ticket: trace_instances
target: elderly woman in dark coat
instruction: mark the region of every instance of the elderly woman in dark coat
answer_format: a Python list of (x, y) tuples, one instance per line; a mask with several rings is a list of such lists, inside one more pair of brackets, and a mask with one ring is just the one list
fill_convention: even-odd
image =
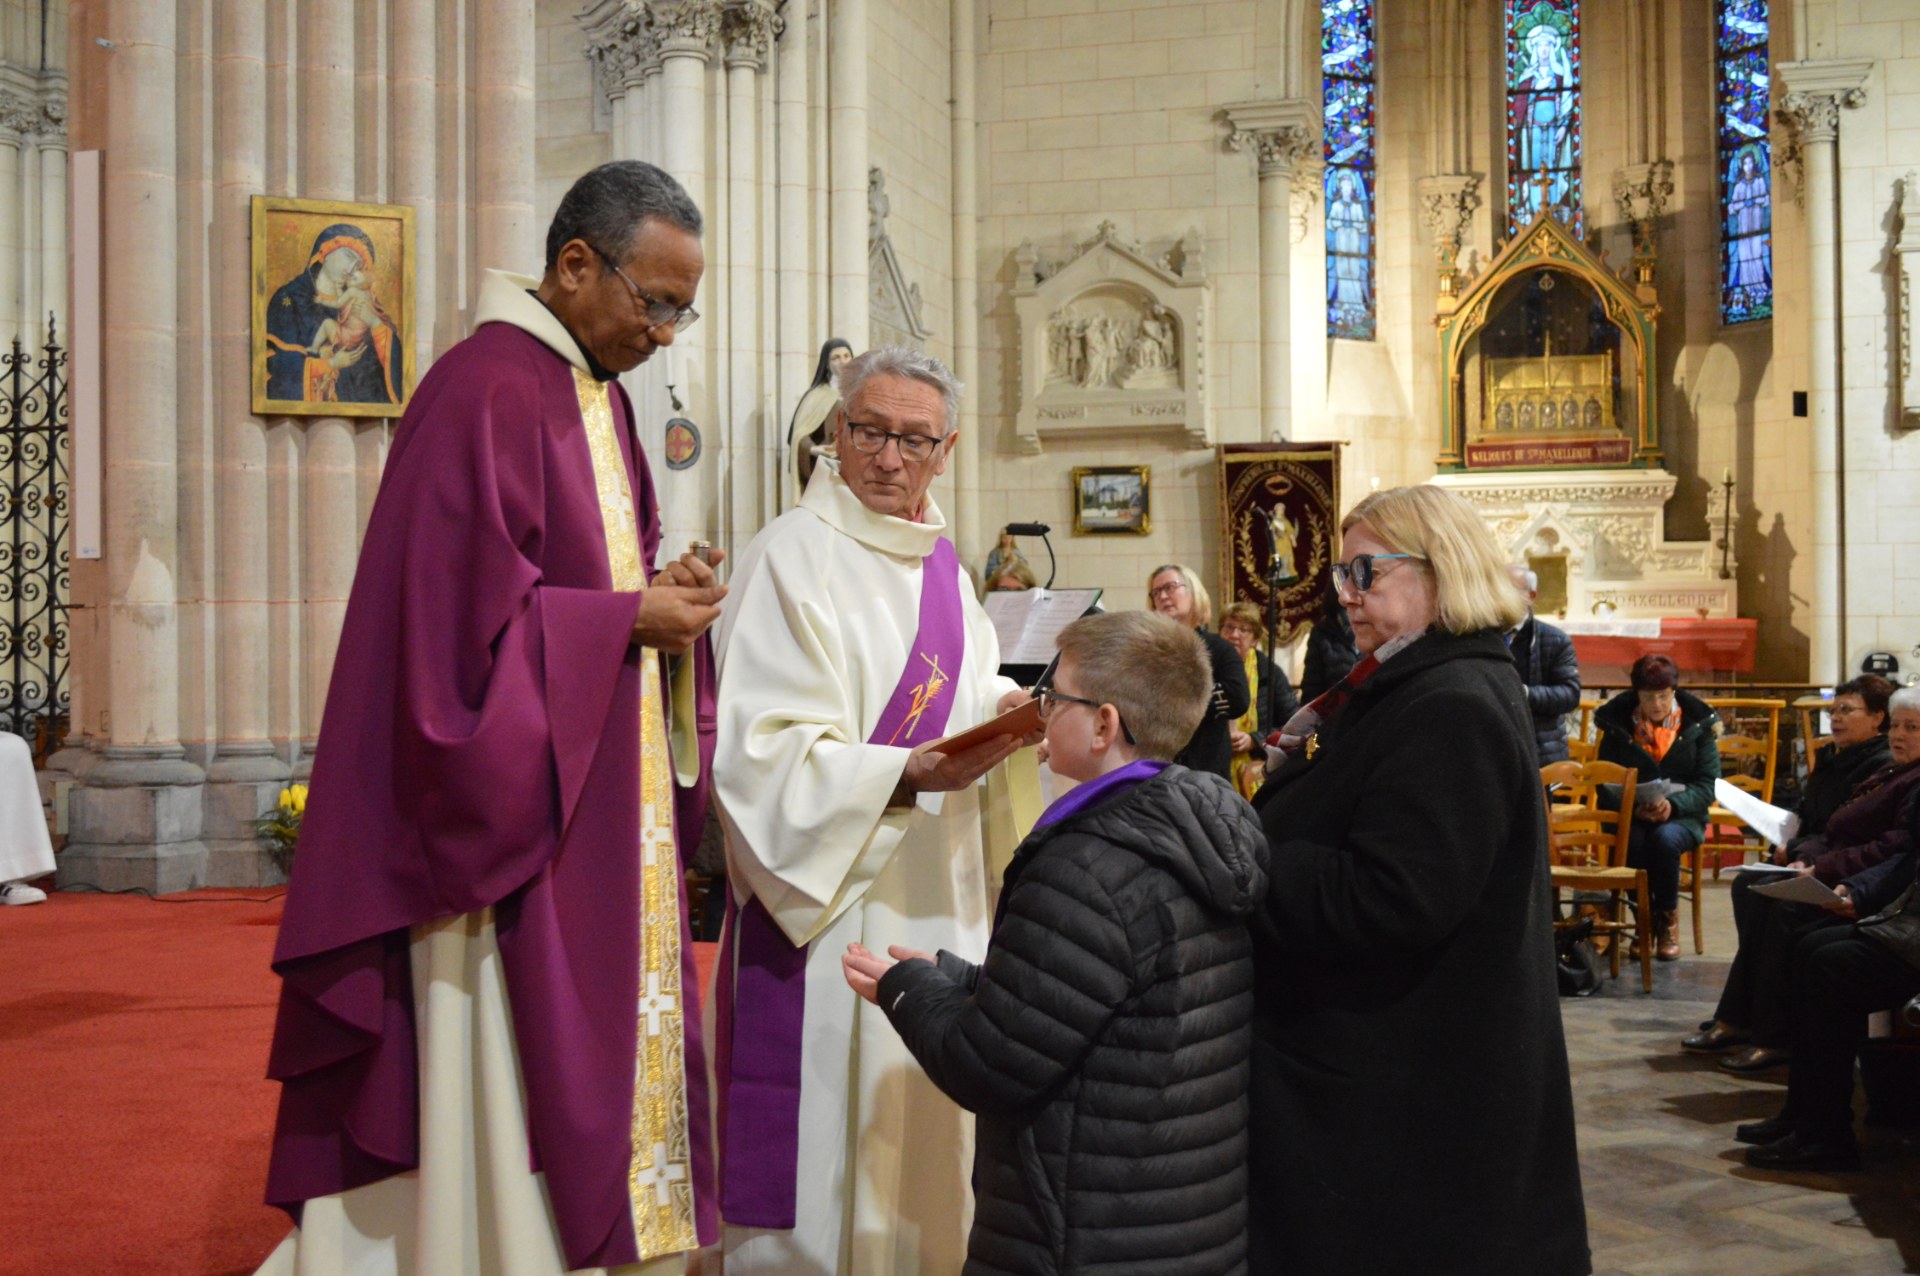
[(1260, 794), (1260, 814), (1272, 846), (1269, 899), (1256, 915), (1250, 1272), (1290, 1276), (1384, 1272), (1578, 1274), (1590, 1271), (1567, 1063), (1556, 988), (1544, 821), (1528, 704), (1502, 636), (1523, 611), (1491, 536), (1462, 499), (1431, 485), (1373, 493), (1346, 517), (1337, 579), (1363, 658), (1317, 707), (1320, 720), (1281, 741), (1291, 751)]
[[(1637, 659), (1629, 672), (1630, 688), (1602, 704), (1592, 719), (1599, 734), (1598, 758), (1634, 769), (1639, 784), (1627, 859), (1629, 866), (1646, 869), (1657, 961), (1674, 961), (1682, 955), (1678, 932), (1679, 866), (1685, 855), (1701, 844), (1720, 769), (1718, 743), (1723, 727), (1716, 710), (1678, 687), (1678, 667), (1666, 655), (1650, 654)], [(1672, 781), (1684, 787), (1664, 797), (1644, 800), (1649, 781)]]
[[(1920, 689), (1895, 689), (1883, 678), (1867, 675), (1836, 687), (1831, 711), (1834, 730), (1832, 752), (1815, 772), (1796, 811), (1802, 821), (1798, 835), (1773, 857), (1776, 864), (1793, 863), (1829, 886), (1850, 883), (1885, 860), (1905, 852), (1912, 842), (1904, 811), (1920, 788)], [(1745, 1047), (1723, 1058), (1718, 1065), (1729, 1072), (1755, 1072), (1784, 1063), (1788, 1059), (1787, 964), (1797, 940), (1807, 931), (1840, 923), (1840, 918), (1818, 907), (1783, 902), (1753, 892), (1754, 886), (1778, 880), (1777, 874), (1748, 870), (1735, 877), (1729, 895), (1739, 943), (1711, 1024), (1681, 1042), (1684, 1050), (1710, 1054)], [(1902, 704), (1897, 731), (1890, 730), (1890, 701), (1899, 698)], [(1836, 803), (1829, 798), (1836, 782), (1852, 781)]]

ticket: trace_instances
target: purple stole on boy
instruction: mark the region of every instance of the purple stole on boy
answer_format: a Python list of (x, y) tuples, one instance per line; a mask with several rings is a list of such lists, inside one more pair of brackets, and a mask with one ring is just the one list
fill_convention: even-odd
[[(715, 988), (722, 1217), (733, 1226), (789, 1230), (795, 1226), (806, 968), (809, 948), (792, 944), (757, 898), (738, 905), (729, 889), (726, 930)], [(944, 736), (967, 648), (956, 550), (942, 537), (923, 561), (918, 627), (899, 680), (866, 743), (911, 748)]]

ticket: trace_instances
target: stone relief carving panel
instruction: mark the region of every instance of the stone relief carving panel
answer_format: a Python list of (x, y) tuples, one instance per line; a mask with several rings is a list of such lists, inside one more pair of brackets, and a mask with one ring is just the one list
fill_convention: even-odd
[(1206, 406), (1203, 350), (1207, 290), (1202, 242), (1197, 231), (1158, 252), (1122, 236), (1111, 222), (1102, 222), (1094, 235), (1058, 257), (1045, 255), (1029, 241), (1016, 251), (1015, 309), (1020, 331), (1019, 410), (1015, 429), (1023, 451), (1039, 452), (1042, 434), (1098, 429), (1180, 430), (1192, 446), (1206, 446), (1212, 437)]

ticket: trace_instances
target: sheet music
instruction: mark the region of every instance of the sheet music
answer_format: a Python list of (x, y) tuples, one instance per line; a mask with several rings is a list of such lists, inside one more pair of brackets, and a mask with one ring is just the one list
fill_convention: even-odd
[(1772, 845), (1784, 848), (1799, 831), (1800, 821), (1797, 814), (1767, 803), (1722, 778), (1715, 781), (1715, 801), (1732, 813)]
[(1810, 875), (1798, 875), (1778, 881), (1752, 887), (1753, 893), (1790, 902), (1825, 906), (1840, 903), (1842, 898)]
[(998, 634), (1001, 664), (1048, 664), (1056, 653), (1055, 640), (1060, 631), (1095, 605), (1103, 592), (1099, 589), (1020, 590), (987, 593), (983, 606)]

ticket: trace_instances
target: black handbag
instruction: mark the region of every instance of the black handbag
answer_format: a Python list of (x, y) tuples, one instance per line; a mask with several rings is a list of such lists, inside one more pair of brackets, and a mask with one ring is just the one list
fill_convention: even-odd
[(1561, 996), (1587, 997), (1600, 986), (1600, 969), (1598, 956), (1591, 941), (1593, 922), (1591, 918), (1583, 918), (1572, 925), (1560, 929), (1556, 934), (1556, 959), (1558, 990)]

